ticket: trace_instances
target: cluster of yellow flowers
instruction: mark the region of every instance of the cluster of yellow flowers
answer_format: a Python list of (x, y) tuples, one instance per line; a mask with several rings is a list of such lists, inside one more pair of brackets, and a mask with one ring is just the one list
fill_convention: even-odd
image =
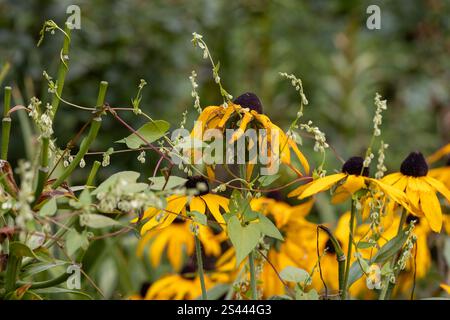
[[(284, 240), (263, 236), (255, 249), (258, 298), (281, 296), (294, 292), (296, 286), (282, 271), (293, 267), (307, 271), (308, 277), (302, 282), (302, 292), (313, 289), (324, 298), (372, 298), (403, 294), (407, 295), (413, 288), (416, 280), (426, 276), (431, 267), (431, 254), (428, 239), (431, 233), (450, 232), (450, 216), (442, 213), (442, 208), (450, 204), (450, 164), (432, 169), (427, 167), (450, 153), (448, 145), (427, 159), (419, 152), (412, 152), (404, 159), (399, 171), (372, 179), (364, 157), (351, 157), (343, 165), (338, 174), (309, 176), (310, 166), (294, 140), (271, 121), (263, 112), (261, 103), (255, 95), (247, 93), (222, 106), (211, 106), (204, 109), (199, 116), (203, 129), (216, 128), (223, 130), (228, 127), (239, 128), (231, 143), (241, 138), (246, 129), (251, 127), (277, 131), (280, 135), (280, 160), (306, 182), (284, 196), (280, 188), (261, 190), (252, 188), (253, 164), (245, 164), (242, 178), (249, 182), (248, 187), (237, 187), (231, 183), (225, 185), (250, 196), (251, 210), (269, 218), (282, 234)], [(134, 223), (141, 223), (141, 238), (137, 250), (139, 257), (147, 256), (154, 269), (166, 261), (172, 270), (155, 280), (133, 299), (195, 299), (202, 296), (202, 282), (197, 271), (199, 259), (195, 258), (196, 238), (201, 247), (203, 284), (211, 297), (212, 292), (216, 292), (215, 298), (248, 299), (251, 288), (247, 262), (236, 261), (235, 250), (230, 241), (227, 219), (232, 203), (225, 188), (210, 189), (210, 185), (217, 183), (217, 166), (207, 166), (205, 175), (188, 177), (185, 187), (189, 192), (168, 196), (166, 209), (150, 208)], [(330, 189), (332, 205), (351, 202), (351, 211), (340, 212), (338, 221), (325, 221), (318, 223), (313, 213), (317, 194)], [(207, 223), (198, 223), (192, 212), (206, 216)], [(291, 150), (295, 154), (298, 162), (291, 158)], [(449, 288), (443, 283), (442, 289)], [(202, 139), (201, 134), (194, 138)]]

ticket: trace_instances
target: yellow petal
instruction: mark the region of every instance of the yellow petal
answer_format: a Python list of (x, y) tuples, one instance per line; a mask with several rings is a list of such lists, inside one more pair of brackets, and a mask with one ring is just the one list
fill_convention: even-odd
[(205, 202), (200, 198), (202, 197), (193, 197), (189, 205), (191, 213), (192, 211), (196, 211), (200, 213), (205, 214), (206, 208)]
[(215, 179), (215, 170), (210, 166), (206, 166), (207, 175), (209, 179), (209, 180), (214, 181)]
[(332, 204), (338, 204), (343, 202), (347, 200), (352, 194), (350, 193), (341, 185), (334, 191), (331, 201)]
[[(227, 211), (228, 211), (228, 199), (225, 198), (217, 195), (211, 194), (207, 194), (200, 197), (205, 201), (208, 208), (211, 213), (215, 219), (220, 225), (224, 230), (226, 226), (226, 225), (225, 221), (220, 211), (220, 206), (224, 207), (224, 205)], [(227, 202), (226, 205), (224, 200), (224, 198)]]
[(288, 142), (290, 146), (293, 150), (303, 167), (305, 172), (305, 175), (308, 175), (310, 170), (310, 167), (308, 162), (306, 158), (303, 154), (299, 149), (297, 145), (293, 140), (289, 138), (288, 141)]
[(349, 175), (348, 176), (346, 180), (342, 185), (342, 187), (352, 194), (361, 189), (365, 187), (365, 180), (363, 176)]
[(426, 176), (424, 178), (426, 182), (430, 185), (440, 193), (450, 202), (450, 190), (441, 182), (433, 178)]
[(304, 184), (300, 186), (295, 189), (289, 193), (288, 192), (288, 197), (294, 197), (299, 196), (308, 186), (309, 188), (309, 184)]
[(347, 176), (347, 174), (341, 173), (337, 173), (339, 174), (335, 174), (321, 178), (319, 178), (316, 180), (308, 184), (308, 186), (300, 196), (299, 199), (303, 199), (310, 196), (318, 193), (328, 189), (334, 184), (341, 180)]
[(244, 135), (246, 129), (249, 123), (253, 118), (253, 117), (250, 113), (246, 112), (245, 112), (243, 117), (241, 120), (240, 126), (239, 126), (238, 130), (233, 133), (230, 143), (232, 143), (236, 141)]
[(443, 220), (441, 208), (438, 198), (434, 192), (422, 192), (420, 195), (421, 208), (429, 224), (431, 229), (436, 232), (440, 232), (442, 227)]
[(440, 284), (440, 287), (445, 291), (446, 291), (447, 294), (450, 294), (450, 285), (442, 284)]
[(234, 112), (235, 112), (235, 105), (231, 104), (227, 106), (229, 107), (224, 108), (226, 109), (225, 110), (224, 114), (222, 118), (218, 124), (218, 128), (220, 128), (220, 129), (224, 127), (226, 123)]
[(427, 158), (427, 162), (430, 164), (435, 162), (447, 154), (450, 154), (450, 144), (447, 145), (438, 150), (437, 151)]
[(402, 174), (398, 172), (399, 173), (394, 173), (387, 175), (381, 179), (382, 182), (390, 185), (394, 185), (403, 175)]

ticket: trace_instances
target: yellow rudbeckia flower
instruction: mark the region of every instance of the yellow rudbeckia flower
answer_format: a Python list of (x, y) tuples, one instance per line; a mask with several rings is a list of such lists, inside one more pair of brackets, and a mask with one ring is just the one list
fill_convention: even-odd
[(414, 209), (413, 213), (419, 217), (425, 217), (433, 231), (440, 232), (443, 223), (443, 219), (441, 205), (437, 196), (437, 192), (443, 195), (450, 202), (450, 191), (443, 183), (432, 177), (428, 174), (428, 166), (423, 155), (419, 152), (411, 152), (401, 165), (400, 172), (388, 175), (382, 179), (383, 183), (387, 184), (405, 193), (410, 203)]
[(334, 204), (342, 202), (349, 198), (354, 193), (362, 189), (367, 188), (369, 183), (373, 183), (379, 190), (396, 202), (409, 209), (409, 206), (405, 195), (389, 185), (380, 181), (380, 180), (369, 178), (369, 169), (363, 166), (364, 160), (362, 157), (352, 157), (345, 162), (342, 168), (342, 173), (339, 173), (319, 178), (309, 183), (299, 187), (288, 194), (289, 197), (298, 197), (298, 199), (303, 199), (327, 190), (334, 186), (337, 186), (332, 201)]
[[(190, 137), (201, 141), (203, 137), (203, 132), (207, 129), (216, 129), (225, 130), (227, 124), (234, 122), (233, 129), (236, 125), (238, 129), (234, 133), (229, 142), (233, 143), (243, 136), (248, 127), (252, 126), (256, 128), (265, 129), (267, 132), (266, 140), (268, 147), (268, 155), (270, 158), (270, 152), (273, 152), (271, 137), (272, 133), (278, 136), (279, 140), (278, 150), (281, 163), (286, 164), (299, 175), (308, 174), (310, 168), (307, 160), (294, 141), (283, 132), (279, 127), (272, 123), (269, 117), (263, 114), (263, 107), (258, 97), (252, 93), (244, 93), (233, 101), (228, 103), (227, 107), (219, 106), (210, 106), (204, 109), (198, 118)], [(291, 150), (295, 153), (303, 168), (303, 173), (296, 168), (291, 163)], [(211, 170), (207, 173), (214, 174)], [(253, 165), (248, 166), (253, 167)]]
[(143, 215), (143, 219), (151, 219), (145, 223), (140, 231), (142, 235), (155, 228), (163, 228), (168, 226), (179, 216), (186, 216), (186, 208), (188, 207), (190, 212), (196, 211), (202, 214), (210, 213), (221, 227), (225, 229), (226, 223), (222, 215), (221, 210), (225, 212), (229, 210), (228, 205), (229, 199), (210, 192), (208, 183), (206, 179), (200, 176), (196, 176), (192, 177), (189, 177), (185, 185), (188, 190), (194, 190), (197, 192), (195, 196), (181, 195), (172, 195), (167, 198), (167, 205), (165, 209), (154, 208), (152, 207), (147, 209)]
[[(194, 235), (191, 229), (191, 223), (177, 217), (172, 224), (165, 228), (159, 228), (151, 230), (145, 233), (138, 243), (136, 252), (138, 257), (142, 257), (146, 247), (149, 247), (148, 253), (150, 262), (153, 267), (157, 267), (161, 262), (164, 252), (165, 252), (170, 263), (175, 270), (181, 270), (183, 263), (183, 259), (186, 254), (189, 257), (193, 255), (195, 251)], [(221, 243), (224, 239), (223, 234), (214, 234), (213, 230), (207, 226), (199, 225), (198, 236), (203, 248), (203, 252), (207, 255), (218, 256), (221, 254)]]
[(450, 157), (446, 162), (445, 166), (440, 167), (431, 169), (429, 170), (428, 175), (433, 178), (440, 181), (449, 189), (450, 189)]

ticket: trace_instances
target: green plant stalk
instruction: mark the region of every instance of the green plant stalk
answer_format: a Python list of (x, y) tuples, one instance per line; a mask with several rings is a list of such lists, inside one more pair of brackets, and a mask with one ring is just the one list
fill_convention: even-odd
[(207, 300), (207, 293), (205, 281), (203, 264), (202, 253), (201, 244), (199, 239), (197, 235), (194, 236), (195, 241), (196, 253), (197, 263), (198, 273), (200, 280), (201, 287), (202, 293), (202, 300)]
[(31, 284), (32, 285), (28, 288), (31, 289), (40, 289), (55, 286), (67, 280), (72, 274), (70, 273), (64, 272), (59, 276), (55, 278), (48, 280), (39, 282), (29, 283), (31, 282), (21, 281), (17, 281), (17, 285), (15, 286), (19, 286), (19, 287), (24, 285)]
[(355, 200), (352, 199), (351, 210), (351, 214), (349, 226), (349, 236), (347, 252), (346, 263), (344, 279), (343, 284), (343, 289), (341, 293), (341, 299), (343, 300), (347, 299), (348, 287), (348, 283), (349, 273), (351, 265), (350, 266), (352, 252), (353, 242), (353, 236), (355, 220), (356, 212), (355, 204)]
[(36, 204), (44, 188), (47, 179), (49, 168), (48, 169), (49, 159), (49, 145), (50, 139), (47, 137), (42, 137), (41, 151), (41, 155), (40, 166), (38, 170), (38, 179), (35, 192), (34, 195), (34, 204)]
[(11, 87), (8, 86), (4, 88), (4, 106), (3, 110), (2, 129), (2, 142), (1, 155), (1, 159), (7, 160), (9, 144), (10, 137), (11, 121), (9, 114), (11, 102)]
[[(96, 137), (101, 124), (101, 118), (99, 113), (98, 116), (94, 118), (91, 124), (89, 133), (83, 140), (81, 143), (80, 148), (75, 158), (71, 163), (56, 181), (52, 184), (52, 188), (55, 189), (76, 169), (80, 162), (88, 151), (90, 146)], [(105, 81), (101, 81), (100, 83), (98, 95), (97, 100), (97, 107), (98, 111), (101, 112), (105, 97), (108, 84), (109, 83)]]
[(336, 256), (336, 259), (338, 263), (338, 273), (339, 291), (342, 295), (342, 293), (344, 289), (345, 267), (346, 257), (343, 251), (339, 242), (330, 230), (326, 227), (321, 225), (319, 228), (326, 232), (333, 245)]
[(52, 100), (51, 104), (53, 113), (53, 118), (55, 117), (60, 101), (58, 97), (62, 97), (62, 93), (65, 81), (69, 66), (69, 57), (68, 59), (70, 44), (70, 34), (71, 30), (66, 23), (64, 31), (68, 36), (64, 35), (64, 39), (63, 46), (61, 53), (61, 59), (58, 70), (58, 74), (56, 83), (57, 87), (56, 90), (57, 94), (53, 94)]
[(252, 296), (252, 300), (258, 300), (257, 287), (256, 271), (255, 264), (255, 254), (254, 250), (248, 255), (249, 261), (250, 281), (250, 285)]
[[(382, 290), (379, 297), (379, 300), (385, 300), (390, 299), (391, 294), (394, 287), (395, 287), (395, 283), (390, 282), (390, 280), (387, 276), (383, 284)], [(403, 231), (403, 226), (406, 221), (407, 215), (405, 208), (404, 210), (403, 208), (396, 236), (399, 236)], [(394, 268), (396, 263), (397, 263), (397, 255), (394, 255), (394, 256), (391, 261), (391, 266), (392, 270)], [(396, 280), (400, 271), (399, 269), (398, 271), (394, 272), (395, 278)]]
[(12, 254), (10, 255), (9, 255), (6, 273), (5, 280), (5, 289), (7, 293), (12, 291), (15, 290), (18, 270), (21, 264), (21, 257), (17, 257), (16, 255)]
[(70, 164), (52, 185), (52, 189), (58, 188), (66, 179), (76, 169), (83, 158), (88, 151), (90, 146), (95, 139), (97, 135), (101, 125), (102, 120), (100, 116), (98, 116), (92, 120), (92, 121), (88, 135), (83, 139), (80, 145), (80, 149), (74, 159)]
[(94, 161), (93, 165), (90, 172), (87, 180), (86, 185), (87, 186), (93, 187), (94, 186), (95, 178), (99, 168), (100, 168), (101, 164), (101, 162), (96, 160), (97, 161)]

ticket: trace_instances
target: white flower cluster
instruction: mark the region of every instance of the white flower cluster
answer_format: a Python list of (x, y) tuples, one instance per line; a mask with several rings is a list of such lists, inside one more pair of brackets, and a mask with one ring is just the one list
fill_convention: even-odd
[[(308, 105), (308, 101), (305, 94), (304, 94), (302, 81), (294, 75), (280, 72), (279, 75), (290, 80), (292, 85), (295, 89), (300, 94), (302, 105)], [(300, 115), (296, 115), (299, 117), (303, 116), (302, 115), (301, 113)]]
[(30, 102), (28, 106), (29, 111), (28, 114), (30, 118), (34, 121), (40, 132), (40, 137), (49, 138), (52, 136), (53, 132), (53, 127), (52, 129), (53, 123), (52, 119), (53, 117), (52, 106), (47, 103), (45, 112), (41, 112), (40, 108), (41, 102), (37, 98), (33, 97)]
[(68, 167), (73, 160), (74, 160), (74, 158), (71, 154), (69, 149), (64, 155), (63, 158), (63, 165), (64, 167)]
[(363, 165), (363, 166), (367, 168), (369, 167), (371, 162), (374, 157), (374, 154), (373, 153), (369, 153), (364, 160)]
[(109, 148), (106, 152), (103, 153), (102, 164), (103, 167), (107, 167), (110, 163), (110, 156), (114, 151), (114, 149), (113, 148)]
[(197, 74), (194, 70), (191, 72), (191, 76), (189, 76), (192, 88), (191, 95), (194, 99), (194, 107), (197, 111), (200, 114), (202, 111), (202, 109), (200, 105), (200, 98), (198, 93), (196, 89), (198, 88), (198, 85), (196, 81)]
[(96, 197), (99, 201), (98, 208), (104, 212), (112, 212), (116, 209), (125, 212), (141, 212), (149, 207), (164, 208), (164, 202), (152, 192), (148, 191), (143, 192), (141, 188), (134, 188), (133, 184), (123, 179), (120, 179), (109, 188), (107, 192), (99, 192)]
[(384, 174), (387, 170), (386, 166), (384, 165), (385, 155), (384, 153), (385, 151), (389, 146), (390, 145), (386, 144), (382, 141), (381, 140), (380, 148), (378, 152), (378, 156), (377, 171), (375, 174), (375, 178), (377, 179), (381, 179), (384, 175)]
[(411, 221), (410, 224), (408, 231), (406, 231), (409, 236), (406, 242), (403, 250), (398, 261), (397, 260), (397, 265), (400, 270), (404, 270), (406, 268), (406, 264), (408, 260), (412, 257), (412, 251), (417, 240), (417, 237), (413, 232), (415, 226), (414, 225), (415, 221)]
[(313, 126), (313, 125), (312, 121), (308, 121), (308, 123), (306, 124), (302, 124), (301, 123), (300, 128), (314, 135), (315, 142), (314, 149), (315, 152), (319, 152), (324, 153), (325, 149), (329, 147), (328, 143), (326, 141), (326, 137), (324, 133), (320, 131), (320, 130), (317, 126)]
[(382, 112), (387, 109), (387, 101), (385, 100), (381, 100), (381, 95), (377, 92), (374, 100), (375, 102), (376, 110), (375, 115), (373, 119), (374, 129), (374, 136), (380, 136), (381, 132), (380, 127), (382, 123)]
[(138, 161), (143, 164), (146, 162), (146, 155), (145, 151), (141, 151), (138, 157), (137, 158)]

